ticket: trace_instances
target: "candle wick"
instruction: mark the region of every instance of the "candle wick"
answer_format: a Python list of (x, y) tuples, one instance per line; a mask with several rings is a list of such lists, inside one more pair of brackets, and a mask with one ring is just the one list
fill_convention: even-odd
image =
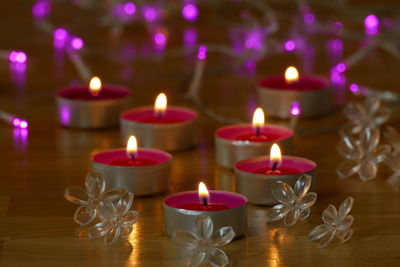
[(255, 127), (256, 136), (260, 136), (261, 132), (261, 128), (258, 126)]
[(278, 165), (278, 161), (275, 161), (272, 166), (272, 171), (275, 171), (276, 170)]
[(133, 162), (134, 161), (136, 160), (136, 156), (135, 153), (129, 153), (130, 158)]
[(208, 201), (206, 197), (204, 197), (203, 200), (203, 205), (206, 206), (208, 205)]
[(162, 119), (163, 115), (162, 112), (156, 112), (156, 117), (158, 120)]

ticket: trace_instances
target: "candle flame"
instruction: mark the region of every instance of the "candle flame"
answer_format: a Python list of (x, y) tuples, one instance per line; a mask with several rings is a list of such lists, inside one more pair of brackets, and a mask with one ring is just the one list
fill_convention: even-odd
[(127, 144), (127, 148), (126, 148), (128, 156), (133, 160), (136, 159), (137, 155), (138, 148), (137, 144), (137, 140), (135, 136), (133, 135), (131, 135), (128, 140)]
[(281, 163), (282, 159), (280, 147), (275, 143), (274, 143), (271, 148), (270, 151), (270, 164), (273, 166), (278, 167)]
[(285, 72), (285, 79), (286, 83), (290, 84), (295, 83), (297, 82), (299, 78), (299, 74), (296, 68), (292, 66), (291, 66), (287, 68)]
[(160, 93), (157, 97), (155, 102), (154, 109), (155, 113), (157, 117), (161, 117), (164, 116), (167, 106), (167, 98), (165, 94), (164, 93)]
[(99, 93), (102, 87), (102, 84), (100, 78), (96, 76), (95, 76), (91, 78), (89, 85), (90, 92), (91, 92), (93, 96), (97, 96)]
[(262, 108), (258, 107), (253, 114), (253, 116), (252, 123), (253, 127), (262, 127), (264, 125), (265, 121), (265, 116), (263, 111)]
[(198, 188), (198, 192), (200, 200), (200, 201), (204, 203), (204, 205), (208, 205), (207, 204), (209, 200), (209, 193), (206, 186), (203, 182), (200, 182)]

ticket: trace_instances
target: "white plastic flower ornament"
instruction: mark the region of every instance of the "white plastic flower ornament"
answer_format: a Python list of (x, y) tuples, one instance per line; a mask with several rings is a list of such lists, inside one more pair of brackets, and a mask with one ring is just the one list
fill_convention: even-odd
[(362, 181), (367, 181), (375, 178), (378, 170), (378, 163), (384, 161), (384, 156), (390, 152), (390, 147), (387, 145), (378, 145), (380, 140), (380, 134), (379, 129), (367, 128), (361, 132), (359, 138), (344, 136), (338, 145), (338, 151), (346, 160), (337, 167), (337, 174), (342, 178), (346, 178), (356, 173)]
[(381, 97), (373, 95), (366, 98), (363, 104), (359, 103), (350, 103), (345, 107), (344, 112), (345, 116), (349, 119), (348, 123), (344, 125), (340, 132), (342, 136), (349, 136), (361, 133), (364, 129), (369, 128), (374, 128), (378, 127), (389, 119), (390, 115), (390, 110), (385, 107), (381, 107)]
[(64, 196), (67, 200), (80, 206), (76, 211), (74, 215), (74, 221), (81, 225), (86, 225), (92, 222), (96, 218), (97, 210), (98, 205), (102, 199), (106, 198), (109, 199), (113, 199), (117, 198), (121, 196), (123, 191), (119, 189), (110, 190), (105, 193), (105, 183), (104, 179), (101, 174), (97, 173), (88, 173), (86, 177), (85, 184), (86, 190), (80, 187), (69, 187), (65, 189)]
[(184, 230), (176, 230), (173, 234), (172, 239), (179, 244), (186, 246), (187, 250), (184, 257), (183, 262), (185, 266), (198, 266), (203, 262), (207, 262), (215, 267), (226, 266), (229, 262), (227, 255), (219, 248), (231, 242), (235, 235), (234, 231), (231, 226), (222, 227), (213, 233), (213, 223), (209, 215), (201, 215), (196, 218), (195, 225), (195, 233)]
[(272, 189), (272, 193), (274, 197), (281, 203), (276, 205), (267, 212), (267, 221), (276, 221), (284, 218), (284, 222), (285, 226), (289, 227), (294, 225), (300, 219), (304, 220), (309, 216), (310, 212), (310, 207), (314, 205), (317, 198), (317, 194), (313, 192), (308, 193), (309, 189), (311, 185), (312, 179), (310, 175), (305, 174), (298, 179), (295, 184), (294, 191), (291, 186), (286, 183), (279, 181), (274, 185)]
[(98, 206), (98, 215), (100, 222), (91, 227), (88, 231), (88, 235), (90, 239), (95, 239), (100, 237), (105, 236), (104, 243), (108, 245), (115, 243), (120, 237), (127, 238), (132, 231), (133, 225), (137, 221), (139, 216), (138, 212), (130, 209), (133, 202), (134, 197), (133, 193), (129, 192), (125, 192), (123, 196), (119, 200), (116, 205), (111, 201), (109, 199), (105, 199), (100, 202)]
[(353, 230), (351, 228), (354, 220), (353, 216), (348, 214), (352, 208), (354, 200), (352, 197), (348, 197), (340, 206), (338, 212), (334, 205), (330, 205), (323, 211), (322, 218), (324, 223), (316, 227), (310, 232), (308, 237), (310, 241), (320, 240), (319, 248), (320, 247), (322, 248), (328, 246), (335, 236), (339, 239), (340, 243), (346, 242), (351, 238), (353, 234)]

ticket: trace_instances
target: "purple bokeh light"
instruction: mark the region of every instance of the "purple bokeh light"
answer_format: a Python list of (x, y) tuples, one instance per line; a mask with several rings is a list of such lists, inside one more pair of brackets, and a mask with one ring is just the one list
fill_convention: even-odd
[(79, 37), (74, 37), (73, 39), (72, 37), (71, 43), (71, 47), (76, 50), (78, 50), (82, 49), (83, 45), (83, 40)]
[(150, 22), (154, 22), (158, 17), (159, 16), (158, 11), (156, 8), (149, 6), (144, 6), (142, 9), (142, 14), (146, 21)]
[(165, 48), (167, 42), (167, 38), (165, 34), (162, 32), (158, 32), (153, 35), (153, 41), (155, 45), (156, 48), (160, 50), (160, 49), (164, 49), (164, 46)]
[(14, 50), (9, 53), (9, 61), (12, 63), (26, 63), (27, 59), (28, 59), (26, 53), (22, 51), (16, 51)]
[(284, 45), (285, 50), (290, 51), (294, 51), (296, 47), (296, 45), (294, 41), (290, 40), (289, 40), (285, 42)]
[(296, 117), (300, 115), (301, 113), (301, 104), (299, 102), (295, 101), (291, 103), (290, 111), (291, 115)]
[(16, 117), (12, 119), (12, 124), (14, 127), (18, 127), (24, 129), (28, 128), (29, 125), (27, 121)]
[(364, 23), (365, 29), (365, 33), (368, 35), (374, 35), (378, 33), (379, 31), (379, 20), (377, 16), (373, 14), (370, 14), (365, 18)]
[(334, 38), (327, 41), (327, 48), (330, 52), (335, 53), (341, 53), (343, 50), (343, 42), (342, 40), (338, 38)]
[(259, 51), (262, 50), (263, 46), (263, 35), (261, 31), (255, 30), (248, 33), (247, 34), (246, 39), (244, 44), (247, 49), (251, 49)]
[(303, 19), (306, 24), (310, 24), (309, 25), (314, 23), (315, 19), (315, 15), (313, 13), (309, 12), (305, 14), (303, 18)]
[(18, 118), (13, 118), (12, 123), (13, 126), (15, 127), (19, 127), (20, 125), (21, 120)]
[(125, 4), (124, 2), (123, 9), (126, 15), (131, 16), (133, 16), (136, 12), (136, 7), (134, 3), (132, 2), (126, 2)]
[(336, 65), (331, 70), (330, 74), (330, 78), (332, 82), (333, 83), (340, 86), (344, 86), (346, 83), (346, 76), (344, 72), (339, 72)]
[(20, 128), (24, 129), (28, 128), (29, 125), (27, 121), (23, 120), (21, 120), (20, 125), (19, 124)]
[(53, 34), (53, 38), (56, 40), (60, 41), (64, 41), (69, 37), (69, 33), (63, 28), (58, 28), (54, 30)]
[(199, 16), (199, 11), (198, 7), (194, 4), (186, 4), (182, 9), (182, 17), (186, 20), (190, 22), (193, 22), (197, 20)]
[(51, 13), (51, 4), (50, 0), (39, 0), (33, 5), (32, 10), (33, 15), (37, 18), (43, 18), (47, 16)]
[(198, 59), (202, 60), (206, 59), (207, 55), (207, 46), (205, 45), (200, 45), (198, 49), (198, 56), (197, 54)]
[(184, 31), (183, 41), (185, 46), (190, 46), (188, 47), (194, 46), (197, 42), (198, 35), (197, 34), (197, 30), (194, 28), (189, 28)]
[(342, 73), (346, 71), (346, 64), (344, 63), (338, 63), (336, 66), (336, 70), (340, 73)]
[(358, 85), (356, 84), (352, 84), (349, 86), (349, 90), (354, 94), (358, 94), (360, 91), (360, 89)]
[(342, 22), (338, 21), (337, 21), (333, 23), (333, 26), (338, 29), (343, 29), (344, 26)]

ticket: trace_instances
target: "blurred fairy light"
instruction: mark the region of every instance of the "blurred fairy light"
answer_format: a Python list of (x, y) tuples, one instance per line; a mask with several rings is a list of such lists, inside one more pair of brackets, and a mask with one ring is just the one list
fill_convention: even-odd
[(199, 11), (198, 7), (194, 4), (192, 4), (190, 3), (183, 6), (182, 11), (182, 16), (186, 21), (193, 22), (197, 21), (199, 17)]
[(51, 12), (51, 4), (50, 0), (37, 0), (34, 4), (32, 8), (32, 12), (34, 16), (34, 17), (39, 19), (47, 17)]
[(200, 45), (198, 51), (198, 56), (197, 54), (198, 59), (202, 60), (206, 59), (207, 55), (207, 46), (205, 45)]
[(153, 22), (157, 20), (159, 16), (159, 12), (158, 11), (155, 7), (149, 6), (145, 6), (142, 8), (142, 12), (144, 19), (148, 22)]
[(73, 49), (78, 50), (82, 49), (84, 44), (82, 38), (78, 37), (73, 37), (70, 44)]
[(377, 16), (373, 14), (370, 14), (365, 18), (364, 23), (365, 29), (365, 33), (368, 35), (376, 35), (379, 31), (379, 20)]
[(284, 44), (284, 46), (285, 50), (290, 52), (295, 50), (296, 46), (295, 42), (291, 40), (287, 40)]
[(314, 23), (315, 19), (315, 15), (313, 13), (309, 12), (305, 14), (303, 18), (303, 19), (306, 24), (310, 24), (309, 25)]
[(296, 117), (300, 115), (301, 113), (301, 106), (299, 102), (295, 101), (291, 103), (290, 111), (291, 115)]
[(28, 58), (25, 52), (21, 51), (16, 51), (14, 50), (9, 53), (9, 59), (10, 63), (26, 63)]

